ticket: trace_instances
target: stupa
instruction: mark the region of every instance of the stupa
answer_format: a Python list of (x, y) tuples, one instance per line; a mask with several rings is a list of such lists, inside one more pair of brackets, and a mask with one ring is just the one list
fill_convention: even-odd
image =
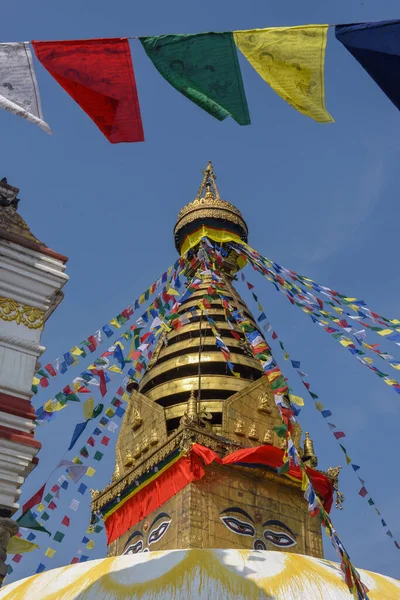
[[(338, 565), (324, 560), (320, 521), (309, 514), (301, 479), (277, 472), (284, 458), (286, 440), (279, 435), (282, 419), (270, 384), (242, 331), (228, 320), (224, 301), (209, 294), (206, 319), (202, 303), (213, 284), (212, 274), (203, 271), (194, 291), (179, 303), (177, 314), (183, 316), (179, 328), (168, 328), (161, 334), (147, 369), (139, 383), (133, 380), (128, 386), (130, 398), (117, 443), (115, 469), (110, 483), (103, 491), (92, 491), (92, 513), (104, 516), (108, 539), (108, 558), (56, 569), (7, 586), (0, 594), (0, 600), (22, 600), (34, 597), (95, 600), (125, 598), (148, 600), (196, 598), (200, 599), (339, 600), (351, 597)], [(212, 165), (208, 163), (197, 197), (180, 211), (174, 230), (174, 240), (178, 253), (187, 257), (185, 274), (189, 281), (202, 270), (197, 257), (204, 236), (218, 243), (225, 251), (219, 267), (227, 283), (225, 297), (258, 329), (254, 317), (234, 287), (240, 264), (228, 245), (230, 240), (247, 241), (248, 230), (242, 214), (236, 207), (220, 198)], [(338, 486), (338, 467), (320, 471), (312, 439), (296, 424), (292, 433), (293, 441), (327, 511), (331, 508), (333, 496)], [(400, 583), (387, 577), (360, 571), (362, 581), (369, 589), (369, 599), (394, 600), (400, 597)], [(249, 448), (264, 455), (263, 465), (235, 460), (229, 457), (249, 456)], [(223, 344), (229, 350), (231, 369), (216, 344), (212, 322), (218, 328)]]

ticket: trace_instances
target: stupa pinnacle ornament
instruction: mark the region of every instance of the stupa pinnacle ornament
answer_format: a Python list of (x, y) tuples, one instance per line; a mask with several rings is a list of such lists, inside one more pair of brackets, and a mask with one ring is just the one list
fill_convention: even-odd
[[(203, 180), (196, 198), (180, 211), (174, 231), (176, 247), (180, 254), (188, 253), (184, 264), (188, 287), (194, 277), (197, 285), (177, 304), (174, 315), (186, 317), (177, 329), (171, 327), (163, 332), (149, 364), (138, 386), (129, 386), (131, 410), (127, 410), (117, 445), (117, 457), (126, 457), (131, 448), (136, 467), (96, 496), (92, 504), (94, 512), (100, 511), (105, 515), (110, 555), (141, 552), (150, 545), (150, 550), (181, 548), (268, 548), (288, 550), (319, 557), (323, 556), (319, 522), (309, 516), (300, 481), (296, 484), (284, 476), (277, 478), (275, 469), (259, 471), (208, 462), (208, 450), (223, 457), (240, 450), (260, 448), (276, 460), (283, 456), (286, 442), (272, 435), (273, 428), (283, 423), (274, 399), (274, 395), (260, 362), (239, 326), (228, 319), (226, 306), (218, 294), (210, 295), (215, 284), (210, 273), (205, 272), (198, 257), (203, 237), (216, 241), (225, 251), (219, 265), (225, 285), (224, 298), (243, 313), (251, 327), (258, 329), (255, 319), (233, 285), (233, 276), (240, 268), (237, 254), (229, 248), (230, 240), (247, 241), (248, 230), (240, 211), (220, 197), (213, 168), (210, 162), (203, 173)], [(213, 326), (229, 354), (232, 370), (227, 369), (226, 358), (217, 346)], [(300, 441), (301, 429), (296, 424), (295, 437)], [(189, 478), (189, 483), (180, 489), (182, 478)], [(273, 534), (263, 524), (274, 523)], [(203, 300), (208, 295), (206, 318)], [(194, 449), (201, 453), (202, 458), (194, 458)], [(123, 508), (123, 518), (119, 518), (119, 507)], [(331, 489), (330, 479), (326, 478), (327, 489)], [(155, 523), (152, 532), (149, 523)]]

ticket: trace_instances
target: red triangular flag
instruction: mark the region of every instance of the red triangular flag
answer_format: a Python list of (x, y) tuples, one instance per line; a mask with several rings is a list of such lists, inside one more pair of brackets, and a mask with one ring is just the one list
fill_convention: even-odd
[(44, 492), (46, 483), (23, 505), (22, 512), (23, 514), (41, 502)]
[(64, 516), (64, 517), (61, 523), (63, 523), (61, 524), (67, 527), (69, 527), (70, 523), (70, 518), (68, 516)]
[(144, 141), (142, 122), (129, 44), (127, 38), (116, 38), (112, 39), (99, 39), (44, 42), (32, 41), (37, 58), (63, 88), (91, 118), (111, 143)]

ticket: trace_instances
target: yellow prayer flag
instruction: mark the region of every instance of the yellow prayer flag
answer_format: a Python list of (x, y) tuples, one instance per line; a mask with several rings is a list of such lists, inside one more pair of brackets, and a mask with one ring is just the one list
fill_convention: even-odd
[(112, 365), (112, 366), (108, 368), (109, 371), (121, 374), (122, 372), (122, 370), (118, 367), (116, 365)]
[(81, 462), (80, 458), (78, 457), (80, 456), (77, 456), (73, 458), (72, 461), (73, 462), (76, 464), (80, 464)]
[(129, 394), (126, 392), (124, 392), (121, 397), (125, 402), (128, 402), (130, 398)]
[(373, 364), (373, 359), (369, 357), (365, 357), (364, 360), (366, 362), (369, 364)]
[(396, 319), (394, 319), (390, 321), (392, 323), (396, 325), (400, 324), (400, 320)]
[(86, 544), (86, 548), (90, 550), (94, 548), (95, 544), (93, 540), (88, 540), (90, 541)]
[(139, 304), (143, 304), (145, 301), (145, 294), (142, 294), (139, 299)]
[(333, 308), (337, 313), (341, 314), (343, 313), (343, 309), (339, 307), (333, 307)]
[(21, 554), (33, 551), (34, 550), (39, 547), (38, 545), (25, 539), (21, 537), (14, 536), (9, 539), (7, 546), (7, 554)]
[(285, 350), (284, 352), (284, 360), (288, 360), (290, 357), (290, 356)]
[(124, 347), (121, 341), (119, 340), (118, 339), (115, 343), (115, 345), (118, 345), (123, 351), (124, 349)]
[(302, 477), (301, 490), (304, 491), (307, 489), (308, 485), (308, 477), (305, 471), (303, 469), (302, 473)]
[(110, 417), (114, 416), (114, 411), (109, 406), (105, 412), (106, 415)]
[(34, 377), (33, 376), (32, 385), (36, 385), (36, 386), (40, 383), (40, 379), (36, 377)]
[(285, 100), (297, 110), (319, 122), (324, 123), (333, 122), (333, 117), (325, 110), (324, 87), (324, 67), (328, 25), (308, 25), (304, 26), (269, 28), (234, 32), (235, 42), (240, 50), (263, 79)]
[(63, 409), (67, 404), (62, 405), (61, 403), (52, 399), (51, 399), (44, 404), (44, 410), (49, 413), (59, 411)]
[(121, 325), (118, 323), (117, 319), (112, 319), (110, 322), (110, 324), (119, 329), (120, 327), (121, 329)]
[(390, 386), (397, 385), (398, 385), (397, 381), (389, 378), (384, 378), (385, 383)]
[(37, 511), (40, 512), (44, 511), (45, 507), (46, 506), (42, 503), (40, 503), (36, 508)]
[(350, 339), (346, 338), (345, 338), (341, 340), (340, 339), (340, 344), (344, 346), (345, 347), (347, 347), (353, 343)]
[(389, 363), (391, 367), (392, 366), (394, 369), (399, 370), (400, 370), (400, 364)]
[(352, 459), (346, 454), (345, 459), (346, 459), (346, 463), (349, 465), (350, 464)]
[(271, 381), (271, 384), (274, 380), (282, 375), (281, 372), (273, 372), (268, 374), (267, 373), (267, 377), (270, 383)]
[(291, 394), (289, 394), (289, 398), (291, 402), (299, 406), (304, 406), (304, 400), (302, 397)]
[(171, 287), (167, 290), (167, 294), (170, 295), (174, 295), (178, 296), (180, 295), (178, 291), (172, 287)]
[(354, 298), (346, 297), (342, 299), (347, 302), (349, 302), (347, 303), (353, 302), (357, 300), (357, 298)]
[(56, 551), (57, 550), (51, 549), (50, 547), (46, 550), (45, 555), (46, 556), (48, 557), (51, 558), (55, 555)]
[(85, 421), (91, 418), (94, 408), (94, 398), (92, 397), (86, 400), (83, 404), (83, 412)]
[(95, 474), (96, 470), (92, 467), (90, 465), (87, 469), (87, 470), (85, 474), (90, 477), (91, 477)]
[(392, 329), (384, 329), (382, 330), (377, 332), (379, 335), (384, 336), (388, 335), (392, 333), (393, 333)]
[(73, 355), (77, 355), (79, 356), (83, 354), (83, 351), (79, 348), (76, 346), (70, 350), (71, 354)]

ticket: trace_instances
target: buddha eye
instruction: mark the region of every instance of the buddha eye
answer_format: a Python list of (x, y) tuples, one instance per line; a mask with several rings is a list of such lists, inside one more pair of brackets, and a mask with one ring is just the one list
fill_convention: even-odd
[(254, 527), (250, 523), (242, 521), (234, 517), (228, 516), (220, 517), (223, 522), (229, 529), (235, 533), (248, 536), (254, 537), (255, 533)]
[(265, 530), (264, 535), (265, 539), (274, 545), (280, 547), (285, 547), (285, 548), (293, 546), (297, 544), (296, 540), (287, 533), (280, 532), (276, 532), (271, 530)]
[(143, 551), (143, 542), (141, 539), (134, 544), (129, 546), (127, 550), (124, 552), (124, 556), (125, 555), (135, 554)]
[(149, 545), (156, 542), (160, 540), (163, 535), (165, 534), (168, 529), (170, 525), (171, 521), (170, 520), (168, 521), (164, 521), (155, 529), (151, 532), (148, 539), (148, 543)]

